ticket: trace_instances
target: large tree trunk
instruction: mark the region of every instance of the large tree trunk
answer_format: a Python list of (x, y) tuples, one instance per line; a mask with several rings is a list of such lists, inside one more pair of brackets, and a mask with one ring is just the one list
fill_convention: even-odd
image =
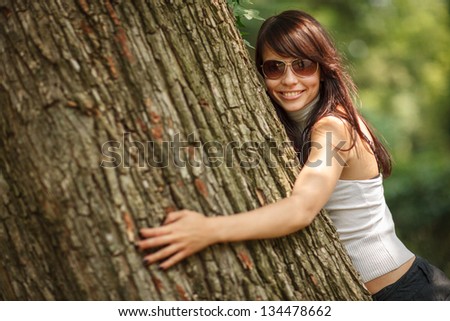
[(142, 265), (142, 255), (132, 247), (139, 227), (159, 225), (169, 211), (186, 208), (210, 215), (229, 215), (258, 207), (289, 195), (298, 168), (288, 165), (295, 157), (291, 149), (280, 143), (287, 140), (259, 81), (224, 1), (112, 1), (0, 0), (0, 254), (0, 298), (10, 300), (241, 300), (338, 300), (371, 298), (363, 288), (328, 219), (322, 213), (309, 228), (285, 238), (212, 246), (166, 272)]

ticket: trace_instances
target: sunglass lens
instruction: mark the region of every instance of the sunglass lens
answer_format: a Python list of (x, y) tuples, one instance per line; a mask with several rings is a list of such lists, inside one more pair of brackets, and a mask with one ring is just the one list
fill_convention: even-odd
[(270, 60), (267, 61), (263, 63), (263, 71), (264, 75), (268, 78), (278, 78), (282, 76), (284, 72), (285, 67), (285, 63), (280, 61)]
[(293, 60), (292, 67), (293, 69), (296, 74), (300, 76), (309, 76), (315, 73), (315, 72), (317, 68), (317, 64), (314, 62), (308, 59), (301, 59), (294, 61)]

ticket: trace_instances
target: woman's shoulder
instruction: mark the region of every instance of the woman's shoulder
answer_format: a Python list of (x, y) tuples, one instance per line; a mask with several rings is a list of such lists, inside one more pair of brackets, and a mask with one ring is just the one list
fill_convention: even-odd
[(330, 114), (320, 118), (312, 127), (312, 131), (317, 133), (326, 132), (331, 132), (335, 134), (340, 136), (351, 137), (353, 132), (351, 124), (344, 118), (339, 115)]
[(338, 114), (329, 114), (322, 117), (312, 126), (311, 131), (311, 141), (316, 142), (320, 144), (324, 144), (335, 146), (340, 146), (340, 150), (345, 151), (350, 151), (355, 144), (355, 132), (352, 125), (342, 116)]

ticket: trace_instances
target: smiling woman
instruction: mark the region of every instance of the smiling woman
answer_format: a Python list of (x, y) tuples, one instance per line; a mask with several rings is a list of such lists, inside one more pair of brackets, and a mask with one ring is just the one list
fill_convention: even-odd
[[(160, 267), (166, 269), (192, 254), (214, 243), (281, 237), (307, 227), (315, 218), (321, 208), (327, 209), (343, 243), (367, 288), (376, 300), (441, 300), (450, 299), (450, 282), (442, 272), (423, 259), (415, 257), (396, 236), (391, 213), (385, 201), (382, 181), (391, 173), (390, 156), (356, 108), (352, 100), (357, 94), (352, 80), (343, 67), (340, 57), (327, 33), (316, 19), (301, 11), (287, 11), (266, 20), (260, 29), (256, 49), (256, 66), (265, 79), (267, 92), (294, 145), (303, 167), (295, 182), (291, 196), (269, 205), (250, 211), (230, 216), (206, 217), (199, 213), (187, 210), (170, 213), (162, 227), (141, 229), (144, 240), (137, 243), (140, 249), (162, 248), (145, 257), (145, 262), (151, 264), (162, 260)], [(338, 156), (330, 159), (330, 149)]]

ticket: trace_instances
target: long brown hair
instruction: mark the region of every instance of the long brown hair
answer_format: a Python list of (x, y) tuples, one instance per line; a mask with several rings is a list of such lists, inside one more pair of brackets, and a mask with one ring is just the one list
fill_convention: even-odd
[[(271, 98), (273, 104), (281, 121), (285, 127), (289, 138), (293, 141), (294, 147), (298, 154), (301, 163), (303, 166), (309, 156), (311, 132), (312, 126), (321, 118), (330, 115), (339, 117), (349, 123), (353, 129), (352, 149), (356, 142), (355, 133), (371, 146), (380, 169), (384, 177), (388, 177), (391, 172), (391, 158), (389, 153), (380, 141), (374, 134), (371, 128), (355, 108), (352, 98), (357, 98), (357, 89), (352, 79), (343, 66), (342, 59), (328, 33), (315, 18), (302, 11), (294, 10), (289, 10), (268, 18), (262, 25), (257, 36), (255, 61), (259, 72), (263, 76), (261, 68), (263, 61), (262, 55), (265, 47), (269, 48), (281, 56), (306, 58), (319, 63), (321, 75), (320, 98), (317, 107), (312, 113), (303, 132), (292, 122), (283, 109)], [(363, 133), (359, 124), (358, 117), (362, 120), (367, 127), (372, 137), (373, 145)]]

